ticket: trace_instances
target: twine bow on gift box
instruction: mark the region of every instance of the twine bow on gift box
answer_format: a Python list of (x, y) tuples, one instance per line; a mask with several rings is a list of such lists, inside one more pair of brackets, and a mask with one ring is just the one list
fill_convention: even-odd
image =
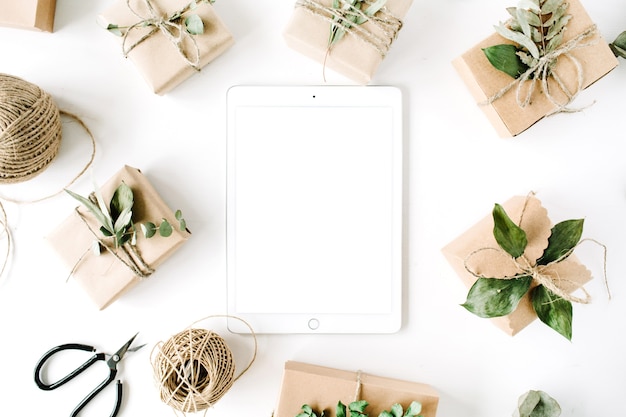
[[(200, 72), (200, 49), (194, 35), (204, 34), (204, 25), (201, 18), (194, 13), (183, 18), (183, 15), (197, 7), (199, 3), (212, 3), (214, 0), (193, 0), (185, 7), (168, 15), (158, 12), (150, 0), (140, 0), (146, 7), (148, 15), (144, 16), (131, 6), (131, 0), (126, 0), (128, 8), (140, 20), (125, 29), (115, 24), (108, 24), (107, 30), (122, 36), (122, 48), (125, 58), (136, 47), (157, 33), (161, 33), (171, 44), (175, 46), (179, 54), (190, 67)], [(131, 31), (143, 28), (151, 28), (149, 32), (130, 44), (128, 38)], [(187, 50), (191, 44), (191, 55)]]
[[(298, 0), (295, 5), (302, 8), (308, 12), (329, 22), (331, 26), (331, 36), (329, 40), (329, 48), (342, 37), (344, 33), (349, 33), (378, 51), (382, 57), (385, 57), (403, 24), (401, 20), (393, 15), (383, 6), (386, 0), (380, 0), (373, 2), (365, 0), (334, 0), (332, 6), (327, 6), (318, 0)], [(372, 22), (371, 28), (360, 26), (366, 22)], [(361, 2), (370, 6), (364, 10), (361, 9)]]
[[(604, 249), (604, 270), (605, 284), (610, 297), (606, 280), (606, 246), (592, 239), (582, 239), (583, 219), (566, 220), (555, 225), (551, 230), (542, 254), (534, 261), (529, 260), (527, 249), (529, 243), (526, 232), (520, 227), (531, 196), (526, 199), (520, 218), (519, 225), (514, 223), (500, 205), (496, 204), (492, 213), (494, 222), (493, 235), (499, 247), (481, 247), (468, 254), (464, 261), (465, 269), (472, 275), (478, 279), (469, 290), (466, 301), (462, 306), (479, 317), (488, 318), (505, 316), (516, 310), (521, 299), (529, 292), (533, 309), (542, 322), (571, 341), (572, 334), (572, 302), (587, 304), (592, 300), (579, 281), (560, 275), (565, 274), (581, 277), (588, 276), (588, 271), (584, 266), (568, 258), (581, 243), (588, 241), (598, 244)], [(497, 265), (501, 270), (498, 274), (506, 275), (498, 278), (487, 277), (479, 271), (479, 266), (470, 266), (472, 260), (488, 251), (493, 252), (493, 256), (482, 257), (479, 264), (487, 268), (491, 265)], [(580, 289), (585, 296), (579, 297), (571, 293), (576, 289)]]

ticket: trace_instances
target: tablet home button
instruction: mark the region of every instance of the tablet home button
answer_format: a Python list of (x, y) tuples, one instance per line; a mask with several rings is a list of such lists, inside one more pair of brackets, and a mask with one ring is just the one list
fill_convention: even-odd
[(318, 320), (314, 318), (313, 318), (308, 321), (308, 325), (311, 330), (316, 330), (318, 329), (320, 324)]

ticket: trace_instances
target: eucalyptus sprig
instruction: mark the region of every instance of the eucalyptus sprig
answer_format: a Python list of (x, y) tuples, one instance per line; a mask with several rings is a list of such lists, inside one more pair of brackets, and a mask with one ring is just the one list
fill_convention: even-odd
[(569, 340), (572, 336), (572, 302), (555, 293), (542, 284), (531, 288), (534, 279), (533, 271), (562, 261), (568, 258), (581, 239), (584, 219), (567, 220), (559, 223), (552, 228), (547, 247), (536, 261), (525, 259), (524, 252), (528, 244), (526, 232), (511, 220), (501, 205), (495, 204), (492, 214), (494, 222), (493, 235), (499, 247), (516, 261), (520, 260), (522, 264), (530, 264), (528, 268), (512, 277), (500, 278), (491, 278), (479, 277), (469, 290), (466, 302), (461, 305), (479, 317), (490, 318), (508, 315), (516, 309), (521, 299), (529, 292), (533, 308), (540, 320)]
[[(191, 35), (199, 35), (204, 33), (204, 24), (201, 18), (198, 14), (187, 14), (183, 20), (183, 14), (190, 10), (194, 10), (201, 4), (213, 4), (216, 0), (193, 0), (184, 8), (171, 14), (165, 21), (176, 24), (181, 24), (185, 31)], [(129, 29), (130, 26), (120, 26), (116, 24), (109, 23), (105, 29), (117, 36), (123, 36), (125, 30)]]
[[(333, 0), (332, 9), (334, 9), (337, 15), (333, 15), (328, 42), (328, 50), (345, 36), (346, 30), (355, 25), (360, 25), (366, 22), (368, 18), (373, 16), (385, 6), (387, 0), (376, 0), (370, 3), (365, 0)], [(365, 4), (368, 8), (361, 9)]]
[[(133, 216), (134, 195), (131, 187), (122, 182), (116, 189), (108, 205), (104, 200), (97, 186), (88, 199), (67, 189), (67, 193), (85, 206), (92, 214), (100, 224), (100, 231), (104, 236), (113, 240), (114, 247), (118, 248), (126, 244), (135, 245), (137, 236)], [(173, 232), (173, 227), (167, 219), (163, 218), (157, 226), (153, 221), (140, 224), (143, 233), (146, 238), (154, 237), (157, 232), (163, 237), (169, 237)], [(181, 211), (177, 209), (175, 216), (181, 231), (186, 229), (186, 222)], [(98, 243), (94, 248), (100, 248)]]
[(483, 51), (491, 64), (497, 69), (506, 73), (514, 78), (518, 78), (531, 68), (535, 68), (541, 58), (557, 49), (562, 43), (567, 24), (572, 17), (566, 13), (568, 5), (564, 0), (520, 0), (519, 6), (506, 8), (511, 16), (508, 22), (495, 26), (496, 32), (506, 39), (511, 41), (515, 44), (502, 44), (484, 48)]
[[(362, 400), (352, 402), (347, 406), (340, 401), (338, 403), (336, 407), (336, 417), (368, 417), (369, 415), (365, 411), (369, 404), (366, 400)], [(419, 402), (413, 401), (405, 411), (401, 405), (397, 403), (393, 405), (389, 411), (382, 411), (379, 415), (379, 417), (421, 417), (422, 406)], [(305, 404), (301, 408), (302, 411), (294, 417), (325, 417), (325, 412), (316, 413), (309, 405)]]
[(542, 391), (531, 390), (521, 396), (518, 401), (518, 406), (513, 415), (513, 417), (559, 417), (561, 413), (561, 408), (556, 400), (546, 393)]

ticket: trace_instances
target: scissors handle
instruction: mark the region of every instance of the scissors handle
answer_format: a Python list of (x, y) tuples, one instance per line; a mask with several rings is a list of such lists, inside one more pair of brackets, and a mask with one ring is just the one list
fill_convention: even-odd
[[(81, 401), (71, 413), (70, 417), (76, 417), (85, 406), (94, 398), (109, 384), (114, 380), (117, 373), (116, 369), (111, 369), (109, 377), (103, 381), (89, 394)], [(116, 395), (116, 403), (110, 417), (115, 417), (117, 414), (120, 408), (122, 400), (122, 393), (123, 393), (121, 380), (117, 380), (116, 387), (117, 394)]]
[(90, 352), (94, 352), (95, 348), (89, 345), (77, 344), (63, 344), (53, 348), (44, 354), (38, 362), (35, 368), (34, 378), (37, 385), (40, 389), (48, 391), (56, 389), (72, 379), (81, 373), (98, 360), (105, 360), (105, 355), (102, 353), (98, 353), (91, 356), (88, 360), (64, 377), (57, 381), (49, 384), (44, 383), (41, 379), (41, 370), (48, 359), (54, 354), (64, 350), (81, 350)]

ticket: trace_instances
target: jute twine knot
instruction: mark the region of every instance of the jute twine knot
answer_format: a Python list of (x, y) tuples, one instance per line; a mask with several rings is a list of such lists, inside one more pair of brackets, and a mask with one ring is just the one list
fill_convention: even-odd
[[(254, 361), (257, 347), (256, 336), (254, 340), (254, 355), (246, 368), (235, 376), (235, 363), (233, 355), (225, 340), (218, 334), (210, 330), (191, 327), (176, 334), (166, 341), (158, 344), (154, 347), (152, 362), (155, 379), (160, 391), (160, 399), (175, 410), (183, 413), (205, 411), (212, 406), (226, 394), (236, 380), (248, 370)], [(243, 320), (233, 317), (241, 321), (249, 327)]]
[[(127, 0), (127, 6), (131, 12), (137, 16), (140, 20), (128, 28), (123, 35), (122, 49), (125, 57), (136, 47), (149, 38), (159, 32), (173, 45), (175, 46), (179, 54), (185, 61), (188, 65), (198, 71), (200, 71), (200, 49), (194, 37), (186, 31), (182, 21), (182, 15), (198, 5), (195, 0), (190, 3), (182, 9), (175, 12), (167, 16), (157, 12), (150, 0), (142, 0), (148, 10), (149, 16), (143, 16), (132, 7), (130, 0)], [(130, 45), (127, 45), (127, 40), (130, 32), (135, 29), (140, 29), (147, 27), (153, 27), (150, 31)], [(185, 40), (189, 40), (192, 46), (193, 56), (190, 57), (185, 48)]]
[(0, 183), (15, 183), (24, 181), (35, 176), (45, 169), (57, 154), (61, 143), (62, 129), (60, 113), (51, 96), (36, 85), (10, 75), (0, 74)]

